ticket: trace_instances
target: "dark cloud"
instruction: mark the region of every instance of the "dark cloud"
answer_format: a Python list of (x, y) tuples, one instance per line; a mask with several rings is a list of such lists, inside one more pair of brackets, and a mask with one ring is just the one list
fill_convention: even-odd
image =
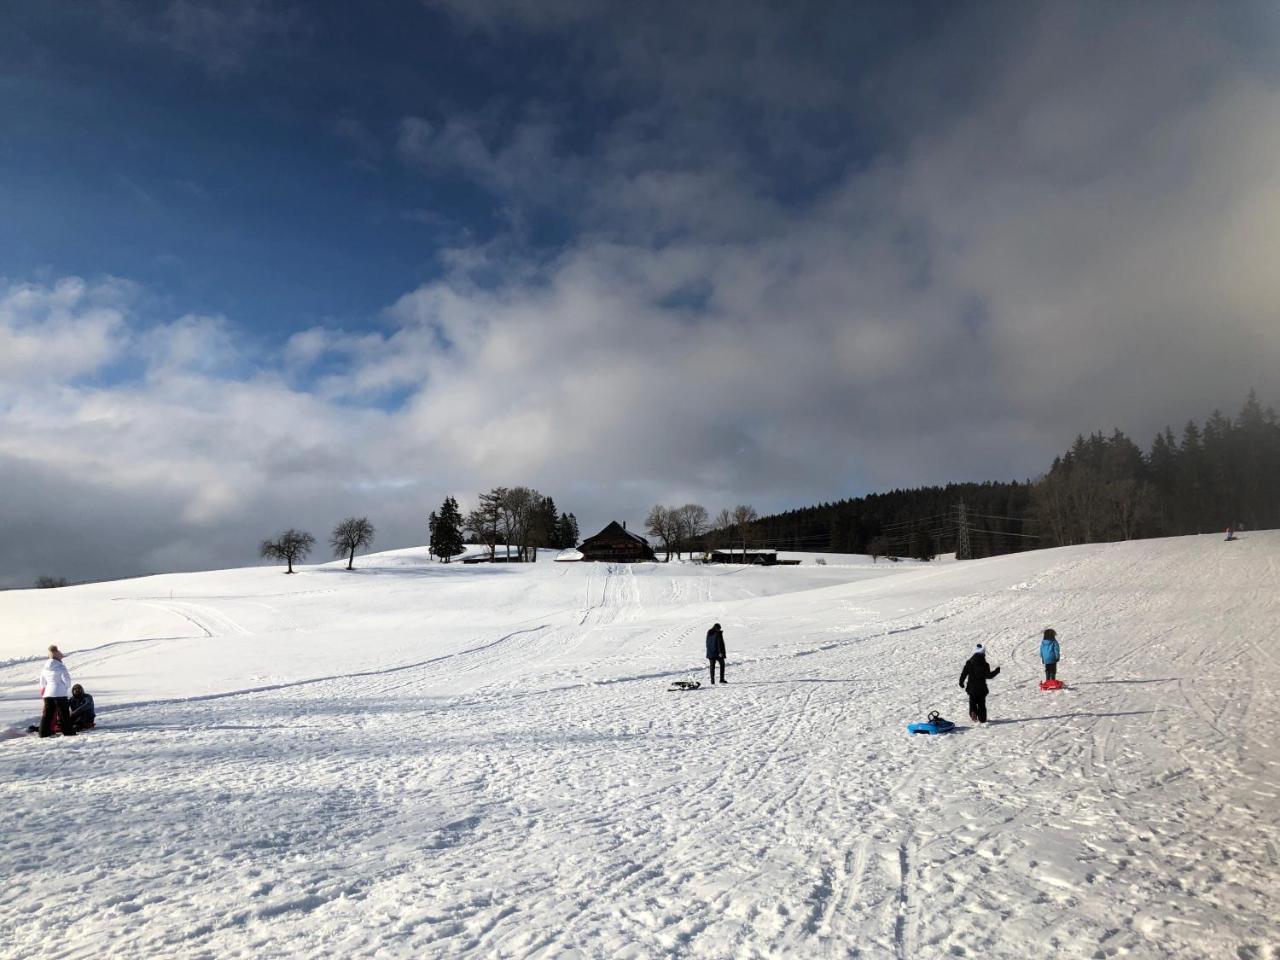
[[(399, 118), (397, 156), (427, 184), (474, 183), (512, 217), (558, 215), (557, 242), (538, 244), (523, 232), (438, 253), (443, 273), (414, 290), (389, 293), (386, 314), (368, 329), (300, 329), (278, 355), (262, 355), (230, 320), (193, 315), (145, 328), (131, 312), (128, 290), (72, 280), (0, 290), (0, 336), (19, 375), (0, 397), (11, 515), (52, 544), (44, 555), (9, 549), (0, 578), (247, 563), (259, 538), (284, 525), (311, 525), (318, 536), (345, 514), (369, 514), (387, 547), (422, 541), (422, 518), (448, 492), (464, 498), (496, 484), (532, 483), (592, 527), (617, 517), (638, 524), (652, 502), (700, 501), (711, 509), (746, 501), (765, 511), (900, 485), (1033, 476), (1080, 431), (1121, 427), (1145, 443), (1156, 429), (1238, 403), (1252, 385), (1271, 403), (1280, 356), (1280, 274), (1271, 261), (1280, 225), (1280, 82), (1257, 52), (1277, 24), (1265, 7), (1220, 9), (1200, 4), (892, 6), (859, 14), (842, 5), (700, 4), (637, 10), (574, 1), (551, 6), (492, 1), (450, 6), (479, 44), (551, 36), (600, 104), (523, 103), (448, 115), (426, 109)], [(129, 383), (96, 382), (91, 375), (127, 356), (143, 368)]]

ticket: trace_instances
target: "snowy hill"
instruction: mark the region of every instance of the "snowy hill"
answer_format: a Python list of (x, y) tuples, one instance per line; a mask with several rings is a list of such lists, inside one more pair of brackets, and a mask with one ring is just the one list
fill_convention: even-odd
[[(1277, 957), (1280, 904), (1280, 753), (1275, 732), (1280, 533), (1265, 531), (1227, 545), (1220, 535), (1071, 548), (961, 563), (898, 565), (852, 557), (778, 568), (653, 564), (438, 565), (419, 549), (282, 573), (257, 567), (0, 595), (0, 728), (21, 728), (39, 712), (33, 678), (51, 641), (99, 703), (100, 727), (75, 740), (14, 737), (0, 744), (0, 851), (9, 883), (0, 910), (0, 956), (758, 957)], [(998, 665), (986, 728), (970, 725), (956, 676), (978, 640)], [(726, 627), (729, 686), (667, 694), (668, 680), (704, 678), (703, 633), (714, 620)], [(1062, 639), (1065, 692), (1039, 692), (1038, 635), (1051, 624)], [(962, 723), (949, 737), (907, 737), (904, 726), (934, 708)]]

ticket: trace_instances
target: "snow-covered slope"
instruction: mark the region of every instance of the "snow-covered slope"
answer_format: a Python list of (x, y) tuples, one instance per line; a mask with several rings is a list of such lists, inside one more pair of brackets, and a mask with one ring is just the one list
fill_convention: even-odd
[[(1072, 548), (942, 566), (844, 560), (782, 568), (573, 564), (442, 566), (415, 550), (358, 558), (355, 573), (327, 564), (288, 578), (272, 567), (165, 576), (63, 589), (0, 593), (0, 728), (24, 726), (38, 711), (33, 678), (51, 641), (99, 703), (101, 727), (76, 740), (15, 737), (0, 744), (0, 857), (8, 882), (0, 907), (0, 956), (807, 957), (1280, 957), (1273, 917), (1280, 913), (1280, 758), (1272, 715), (1280, 672), (1273, 636), (1280, 618), (1280, 533), (1262, 532), (1226, 545), (1216, 536)], [(976, 640), (1004, 670), (992, 684), (991, 725), (972, 727), (955, 678)], [(726, 627), (729, 685), (672, 695), (668, 680), (703, 677), (703, 632), (715, 620)], [(1059, 630), (1069, 691), (1039, 692), (1038, 634), (1049, 624)], [(962, 722), (950, 737), (908, 738), (904, 726), (934, 708)]]

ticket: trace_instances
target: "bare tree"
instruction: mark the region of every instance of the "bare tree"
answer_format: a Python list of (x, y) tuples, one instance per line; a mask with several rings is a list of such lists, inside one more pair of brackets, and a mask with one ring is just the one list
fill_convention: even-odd
[(521, 562), (527, 561), (535, 511), (541, 506), (542, 496), (535, 491), (521, 485), (506, 490), (501, 502), (501, 520), (509, 557), (511, 544), (515, 543), (518, 547), (518, 557)]
[(495, 559), (499, 525), (502, 515), (502, 503), (507, 493), (506, 488), (499, 487), (479, 496), (479, 506), (468, 513), (464, 524), (466, 529), (474, 535), (476, 542), (489, 546), (490, 560)]
[(655, 505), (649, 513), (646, 519), (646, 531), (660, 540), (666, 553), (665, 562), (669, 562), (673, 547), (673, 543), (678, 537), (679, 531), (675, 511), (660, 505)]
[(348, 556), (348, 570), (353, 569), (354, 554), (357, 549), (370, 547), (374, 541), (375, 531), (373, 526), (366, 517), (350, 517), (340, 522), (331, 534), (330, 544), (336, 557)]
[(677, 530), (677, 556), (680, 556), (681, 547), (691, 552), (694, 548), (695, 542), (706, 533), (708, 525), (708, 512), (702, 505), (690, 503), (682, 506), (675, 510)]
[(746, 540), (750, 525), (758, 519), (758, 513), (754, 508), (748, 505), (737, 505), (732, 512), (732, 522), (742, 546), (743, 556), (743, 562), (746, 563)]
[(287, 574), (294, 573), (293, 566), (294, 562), (300, 562), (308, 556), (315, 543), (315, 538), (308, 533), (291, 528), (276, 536), (274, 540), (264, 540), (259, 548), (262, 557), (284, 561), (288, 564)]
[(733, 542), (733, 533), (734, 521), (732, 511), (726, 508), (720, 510), (712, 523), (713, 545), (717, 549), (727, 545), (731, 546)]

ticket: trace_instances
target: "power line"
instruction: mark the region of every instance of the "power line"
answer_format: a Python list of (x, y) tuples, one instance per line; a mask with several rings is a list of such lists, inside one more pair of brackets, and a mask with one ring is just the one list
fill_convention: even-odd
[(974, 513), (969, 516), (986, 519), (1001, 520), (1005, 520), (1013, 522), (1026, 523), (1036, 523), (1037, 519), (1030, 517), (1007, 517)]

